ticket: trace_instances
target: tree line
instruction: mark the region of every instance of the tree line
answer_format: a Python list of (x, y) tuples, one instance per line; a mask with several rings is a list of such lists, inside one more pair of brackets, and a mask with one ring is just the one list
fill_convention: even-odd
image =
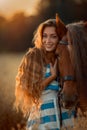
[(86, 0), (82, 0), (82, 3), (76, 3), (75, 0), (41, 0), (38, 6), (37, 5), (38, 14), (36, 15), (29, 16), (25, 16), (25, 13), (23, 12), (18, 13), (14, 14), (12, 18), (9, 20), (7, 20), (4, 16), (0, 16), (0, 52), (5, 51), (14, 51), (18, 52), (20, 51), (24, 51), (28, 48), (33, 46), (32, 42), (33, 34), (39, 24), (43, 21), (49, 18), (55, 18), (55, 14), (58, 13), (61, 18), (64, 22), (66, 24), (70, 23), (71, 22), (82, 20), (87, 20), (87, 14), (86, 12), (87, 4)]

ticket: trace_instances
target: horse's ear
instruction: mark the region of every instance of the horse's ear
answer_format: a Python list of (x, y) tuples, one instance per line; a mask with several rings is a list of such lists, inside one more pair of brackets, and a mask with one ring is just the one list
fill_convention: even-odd
[(59, 17), (57, 13), (56, 14), (56, 23), (58, 26), (59, 18)]
[(57, 31), (60, 39), (62, 39), (63, 36), (66, 35), (67, 29), (65, 25), (59, 17), (59, 16), (56, 12), (56, 19)]

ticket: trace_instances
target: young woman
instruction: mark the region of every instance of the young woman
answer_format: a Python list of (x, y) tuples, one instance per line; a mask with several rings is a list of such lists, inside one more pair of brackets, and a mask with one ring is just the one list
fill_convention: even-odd
[[(57, 18), (56, 20), (54, 19), (50, 19), (40, 24), (35, 33), (33, 41), (35, 45), (35, 47), (31, 49), (25, 54), (19, 67), (18, 72), (16, 79), (16, 89), (15, 93), (16, 97), (16, 103), (15, 101), (16, 107), (20, 108), (23, 112), (28, 118), (27, 126), (27, 130), (60, 130), (60, 115), (58, 103), (58, 91), (61, 89), (57, 80), (58, 74), (58, 61), (56, 56), (55, 53), (56, 48), (59, 41), (63, 36), (66, 32), (66, 28), (65, 26), (60, 19)], [(72, 127), (72, 114), (68, 116), (68, 114), (66, 110), (63, 110), (62, 119), (63, 117), (63, 126), (65, 127), (71, 124)]]

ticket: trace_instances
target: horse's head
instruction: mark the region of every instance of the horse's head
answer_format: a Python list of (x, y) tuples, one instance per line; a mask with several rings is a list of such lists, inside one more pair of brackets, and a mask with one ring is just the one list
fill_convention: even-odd
[[(77, 100), (77, 96), (79, 100), (79, 106), (84, 112), (86, 107), (87, 109), (87, 21), (84, 22), (82, 21), (79, 22), (69, 24), (66, 26), (63, 23), (63, 28), (60, 29), (62, 31), (58, 33), (61, 34), (62, 34), (61, 37), (60, 42), (57, 47), (56, 52), (56, 53), (58, 56), (59, 60), (59, 64), (60, 78), (62, 80), (60, 80), (62, 88), (60, 99), (61, 101), (62, 99), (62, 104), (65, 106), (71, 106), (72, 104), (76, 104)], [(60, 25), (60, 19), (58, 16), (56, 17), (57, 25)], [(66, 27), (67, 28), (67, 32), (64, 28)], [(78, 89), (78, 93), (77, 91)]]
[[(61, 40), (57, 47), (56, 52), (59, 58), (59, 67), (60, 75), (61, 79), (64, 79), (60, 82), (62, 82), (62, 89), (61, 93), (60, 100), (62, 100), (63, 107), (64, 106), (70, 106), (74, 104), (75, 105), (78, 101), (77, 99), (79, 99), (79, 107), (81, 108), (82, 112), (87, 111), (87, 20), (86, 22), (80, 21), (82, 22), (72, 23), (67, 25), (67, 32), (66, 34)], [(77, 91), (78, 89), (78, 93)]]
[(60, 94), (60, 101), (62, 106), (66, 108), (69, 108), (76, 105), (77, 103), (77, 96), (78, 98), (77, 93), (77, 87), (75, 79), (74, 68), (73, 68), (71, 60), (69, 50), (69, 48), (67, 36), (68, 35), (64, 36), (60, 43), (58, 45), (56, 51), (57, 56), (58, 54), (59, 65), (60, 79), (60, 83), (62, 87)]

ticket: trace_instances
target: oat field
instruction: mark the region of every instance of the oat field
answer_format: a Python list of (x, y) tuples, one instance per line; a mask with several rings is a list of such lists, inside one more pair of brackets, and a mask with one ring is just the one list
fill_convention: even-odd
[[(10, 54), (3, 53), (5, 54), (0, 54), (0, 130), (25, 130), (25, 122), (26, 122), (21, 113), (17, 113), (13, 108), (13, 104), (15, 99), (14, 90), (15, 92), (15, 75), (16, 77), (18, 67), (23, 56), (23, 52), (22, 54), (18, 53), (16, 54), (8, 53)], [(75, 121), (75, 127), (73, 129), (69, 128), (67, 130), (87, 130), (87, 115), (86, 113), (86, 117), (81, 117), (76, 120)], [(62, 130), (66, 130), (67, 129), (63, 128)]]

